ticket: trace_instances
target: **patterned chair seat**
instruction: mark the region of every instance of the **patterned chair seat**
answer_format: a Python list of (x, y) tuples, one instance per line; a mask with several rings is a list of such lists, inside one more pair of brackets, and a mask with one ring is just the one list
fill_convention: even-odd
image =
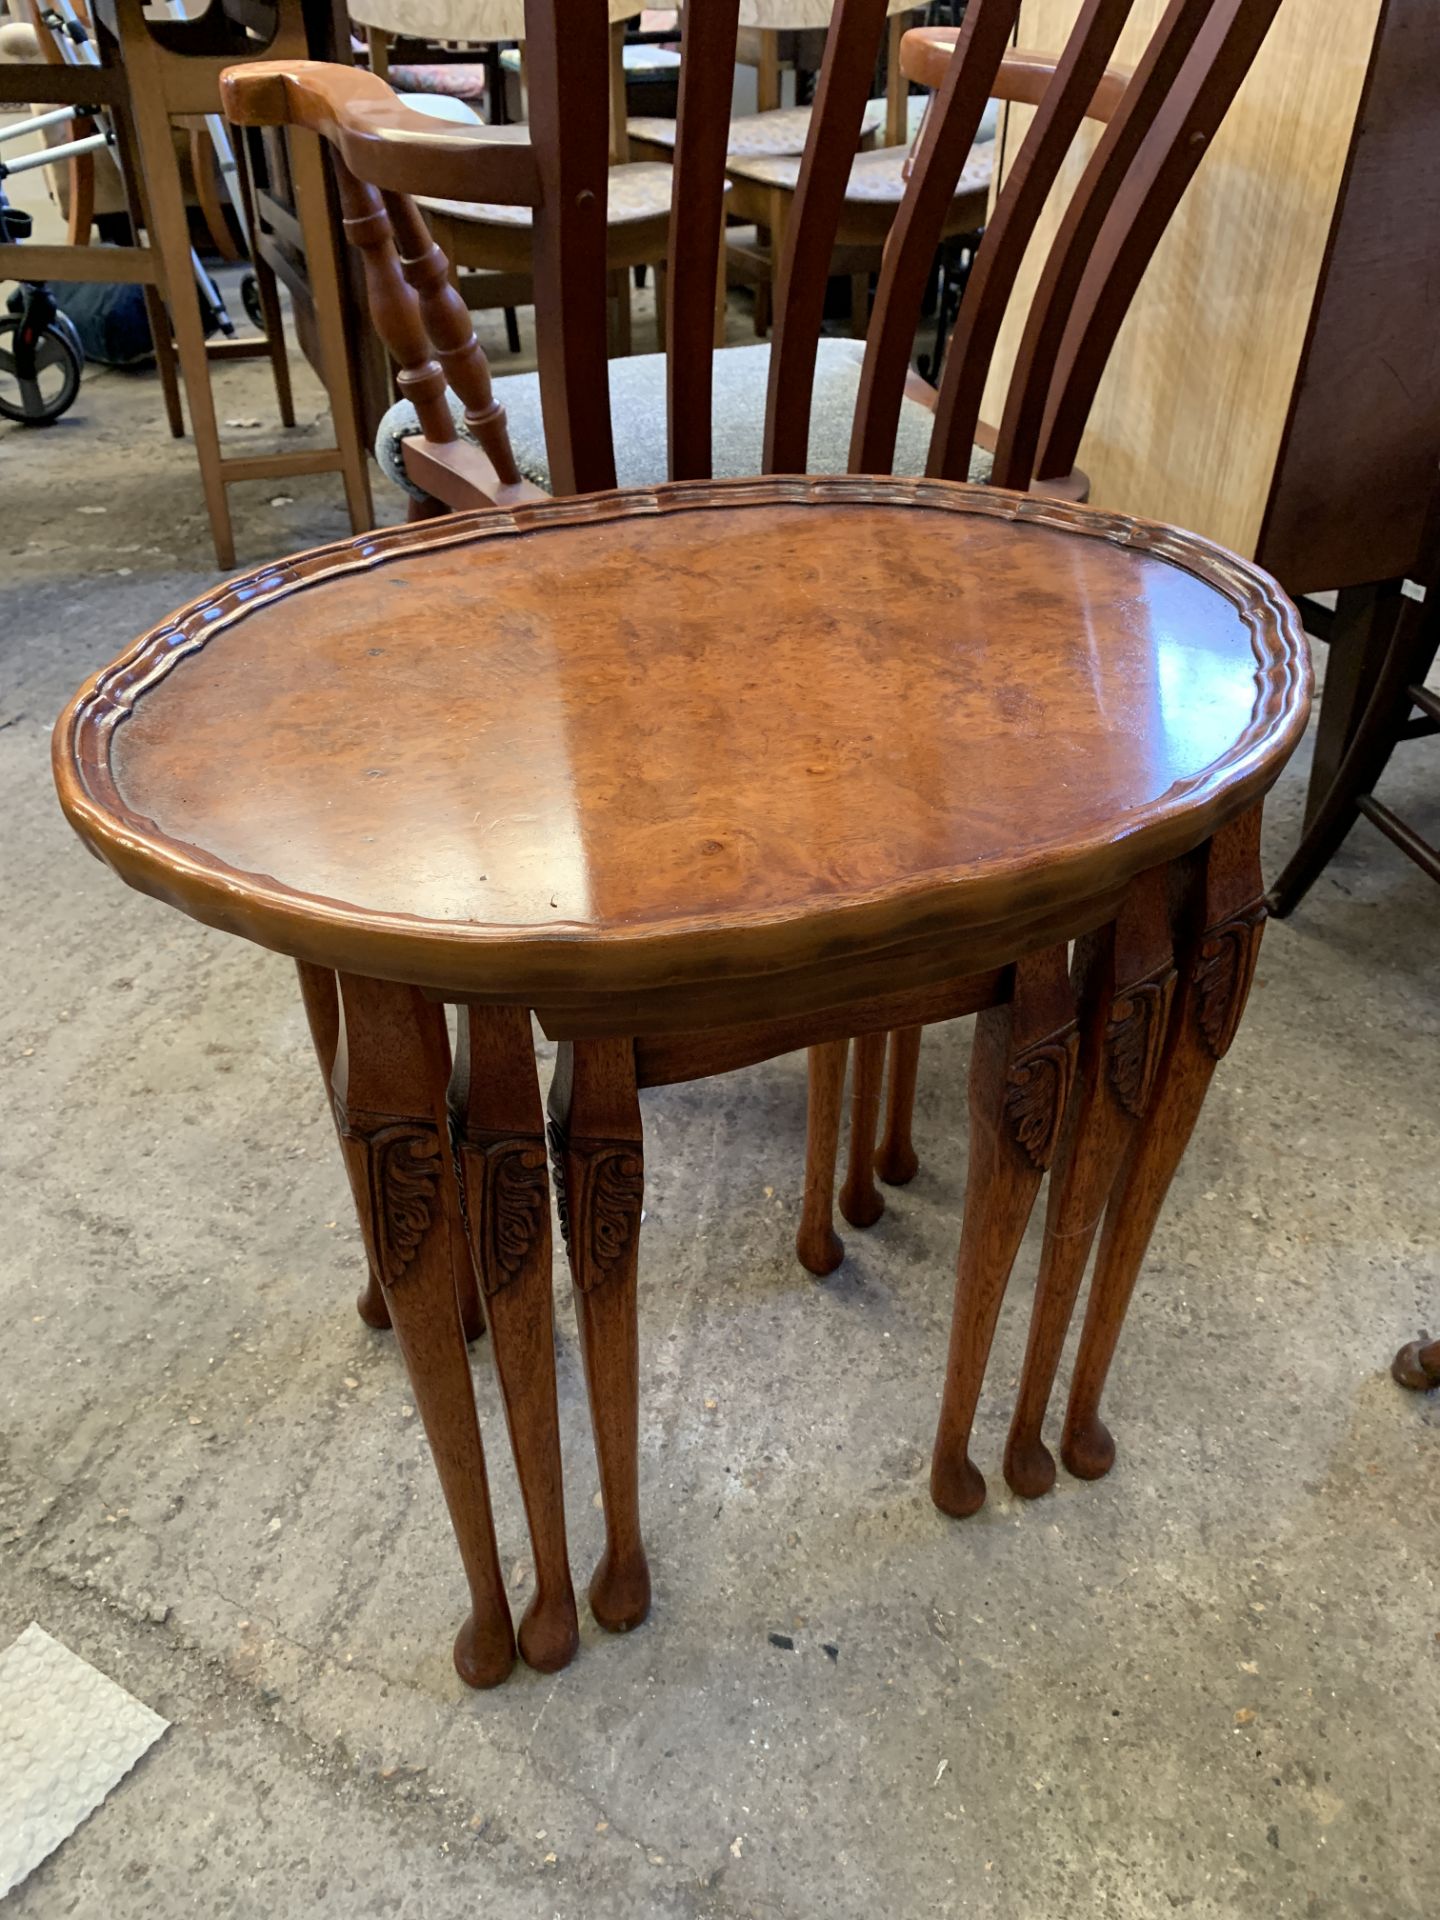
[(487, 90), (486, 70), (482, 65), (456, 64), (396, 64), (389, 67), (388, 82), (396, 91), (452, 98), (476, 105), (483, 101)]
[[(667, 475), (666, 360), (663, 353), (614, 359), (608, 362), (618, 487), (649, 487)], [(716, 477), (746, 477), (759, 473), (771, 347), (768, 342), (717, 352), (713, 365), (713, 472)], [(815, 473), (845, 472), (862, 365), (855, 342), (824, 336), (819, 340), (812, 399), (808, 470)], [(512, 446), (522, 475), (543, 488), (551, 485), (536, 372), (497, 377), (493, 391), (506, 412)], [(892, 470), (901, 475), (924, 474), (933, 418), (929, 408), (907, 397), (903, 402)], [(376, 458), (384, 473), (411, 495), (424, 496), (405, 474), (400, 448), (404, 436), (420, 431), (412, 404), (401, 401), (384, 416), (377, 436)], [(972, 483), (989, 480), (991, 455), (977, 446), (968, 471)], [(449, 400), (462, 438), (469, 438), (460, 404), (452, 393)]]
[[(847, 202), (899, 205), (906, 187), (906, 165), (912, 149), (896, 146), (856, 154), (846, 191)], [(795, 189), (803, 158), (799, 155), (780, 155), (727, 163), (727, 170), (736, 178), (764, 186)], [(974, 145), (961, 172), (954, 197), (958, 199), (989, 190), (994, 168), (995, 144), (993, 138)]]
[[(609, 170), (607, 224), (612, 227), (669, 215), (674, 168), (664, 162), (639, 162), (617, 165)], [(529, 227), (533, 217), (528, 207), (470, 203), (429, 197), (418, 197), (420, 207), (458, 219), (514, 227)], [(526, 128), (490, 128), (492, 134), (516, 133), (526, 137)]]
[[(803, 153), (812, 111), (807, 105), (740, 116), (731, 120), (727, 152), (732, 158), (795, 155)], [(674, 151), (677, 124), (674, 119), (657, 116), (633, 116), (627, 123), (630, 139)], [(877, 132), (884, 123), (886, 108), (883, 99), (867, 102), (862, 122), (862, 133), (867, 137)]]

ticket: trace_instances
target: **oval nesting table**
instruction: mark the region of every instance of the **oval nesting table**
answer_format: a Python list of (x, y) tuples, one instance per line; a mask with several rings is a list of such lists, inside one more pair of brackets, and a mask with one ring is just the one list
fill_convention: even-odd
[[(455, 1659), (473, 1685), (502, 1679), (514, 1656), (458, 1307), (477, 1278), (484, 1297), (535, 1552), (537, 1584), (518, 1642), (532, 1665), (563, 1666), (577, 1642), (560, 1491), (545, 1143), (529, 1014), (560, 1044), (549, 1127), (596, 1435), (608, 1542), (589, 1593), (602, 1626), (635, 1626), (650, 1600), (639, 1518), (636, 1272), (644, 1168), (637, 1087), (708, 1076), (806, 1045), (843, 1052), (849, 1036), (977, 1011), (970, 1166), (950, 1359), (931, 1490), (948, 1512), (972, 1512), (985, 1494), (967, 1442), (1000, 1299), (1044, 1170), (1055, 1161), (1034, 1323), (1005, 1472), (1027, 1493), (1054, 1477), (1039, 1431), (1091, 1237), (1112, 1193), (1067, 1419), (1064, 1458), (1079, 1473), (1110, 1464), (1098, 1395), (1149, 1232), (1248, 987), (1260, 926), (1259, 803), (1304, 729), (1309, 663), (1295, 611), (1265, 576), (1199, 539), (1114, 516), (948, 482), (838, 478), (686, 484), (461, 516), (347, 542), (232, 581), (143, 638), (81, 691), (56, 726), (56, 785), (76, 832), (132, 886), (297, 960), (373, 1272), (365, 1317), (396, 1327), (460, 1544), (473, 1602)], [(823, 1167), (807, 1193), (800, 1243), (831, 1233)], [(462, 1009), (453, 1074), (443, 1003)]]

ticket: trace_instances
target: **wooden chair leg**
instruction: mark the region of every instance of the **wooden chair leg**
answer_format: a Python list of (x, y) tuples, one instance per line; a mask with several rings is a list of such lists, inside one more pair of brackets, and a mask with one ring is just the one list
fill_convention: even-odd
[(160, 90), (144, 82), (145, 76), (138, 74), (130, 95), (141, 168), (146, 187), (146, 212), (151, 244), (160, 257), (163, 289), (187, 398), (193, 438), (218, 566), (224, 570), (235, 566), (235, 542), (222, 468), (222, 457), (205, 340), (192, 263), (188, 225), (168, 116)]
[(839, 1196), (840, 1209), (846, 1221), (860, 1229), (874, 1224), (884, 1212), (885, 1202), (875, 1180), (876, 1143), (885, 1065), (886, 1035), (882, 1032), (864, 1035), (854, 1041), (850, 1128), (847, 1174)]
[(345, 974), (339, 976), (342, 1019), (334, 1070), (335, 1097), (348, 1173), (366, 1236), (443, 1489), (470, 1588), (471, 1611), (454, 1644), (455, 1668), (469, 1685), (497, 1685), (513, 1666), (515, 1643), (496, 1545), (483, 1449), (457, 1301), (451, 1222), (458, 1217), (458, 1190), (448, 1149), (446, 1095), (450, 1060), (444, 1008), (412, 988)]
[(1114, 1464), (1115, 1444), (1099, 1413), (1104, 1387), (1133, 1289), (1169, 1186), (1186, 1147), (1216, 1067), (1233, 1040), (1251, 984), (1265, 917), (1259, 861), (1259, 808), (1217, 833), (1198, 860), (1170, 1023), (1149, 1109), (1131, 1144), (1108, 1205), (1074, 1370), (1061, 1448), (1064, 1465), (1080, 1478), (1099, 1478)]
[[(295, 414), (282, 308), (276, 276), (256, 240), (250, 265), (254, 274), (269, 352), (269, 359), (281, 422), (286, 429), (295, 427)], [(246, 225), (252, 237), (259, 235), (258, 207), (253, 189), (246, 129), (236, 126), (231, 133), (238, 186), (246, 212)]]
[[(153, 344), (170, 433), (175, 439), (184, 437), (184, 425), (172, 329), (159, 286), (149, 280), (143, 284), (143, 299)], [(131, 117), (122, 102), (112, 109), (111, 120), (115, 135), (115, 153), (134, 244), (140, 244), (143, 236), (153, 249), (153, 239), (148, 220), (135, 134)]]
[(1142, 875), (1129, 891), (1116, 922), (1076, 943), (1072, 978), (1080, 1020), (1079, 1066), (1051, 1174), (1044, 1239), (1027, 1347), (1004, 1460), (1006, 1482), (1020, 1497), (1035, 1498), (1047, 1492), (1055, 1481), (1055, 1462), (1042, 1440), (1042, 1428), (1061, 1354), (1094, 1238), (1126, 1150), (1147, 1107), (1168, 1026), (1175, 976), (1164, 869)]
[[(1386, 651), (1369, 684), (1369, 697), (1328, 787), (1308, 809), (1302, 840), (1271, 889), (1268, 905), (1275, 916), (1286, 917), (1299, 903), (1344, 842), (1386, 768), (1412, 711), (1411, 687), (1423, 687), (1436, 655), (1434, 626), (1401, 614), (1391, 626)], [(1402, 602), (1413, 614), (1413, 603)]]
[(850, 300), (851, 306), (850, 329), (853, 338), (864, 339), (868, 330), (870, 302), (870, 274), (866, 271), (852, 274), (850, 278)]
[(609, 293), (612, 304), (612, 321), (610, 343), (611, 357), (628, 357), (632, 351), (631, 304), (630, 276), (627, 269), (619, 269), (609, 275)]
[(551, 1273), (552, 1247), (545, 1131), (529, 1016), (518, 1008), (461, 1008), (456, 1058), (450, 1086), (450, 1122), (471, 1255), (486, 1304), (492, 1347), (533, 1548), (536, 1590), (517, 1633), (521, 1656), (531, 1667), (551, 1673), (569, 1664), (578, 1646), (578, 1622), (567, 1553), (555, 1364)]
[(342, 458), (341, 473), (351, 527), (356, 534), (371, 529), (375, 524), (368, 465), (368, 450), (362, 436), (344, 324), (344, 286), (339, 254), (340, 219), (331, 213), (330, 187), (319, 136), (292, 127), (287, 133), (293, 188), (300, 216), (320, 350), (321, 373), (327, 390), (335, 439)]
[(839, 1040), (810, 1047), (808, 1057), (807, 1145), (802, 1215), (796, 1238), (796, 1256), (808, 1271), (821, 1278), (838, 1268), (844, 1256), (844, 1245), (833, 1226), (834, 1186), (849, 1041)]
[(1401, 1385), (1412, 1390), (1425, 1391), (1440, 1384), (1440, 1340), (1428, 1341), (1423, 1333), (1420, 1338), (1403, 1346), (1395, 1356), (1391, 1369), (1392, 1377)]
[(215, 250), (226, 263), (237, 264), (242, 257), (231, 233), (222, 191), (217, 154), (207, 128), (202, 124), (188, 127), (188, 143), (192, 175), (197, 199)]
[(598, 1623), (611, 1632), (629, 1631), (643, 1622), (650, 1604), (650, 1580), (639, 1516), (639, 1371), (636, 1284), (643, 1191), (643, 1145), (632, 1043), (602, 1038), (560, 1045), (550, 1097), (550, 1134), (561, 1222), (573, 1279), (606, 1526), (606, 1545), (589, 1587), (590, 1608)]
[(154, 348), (169, 430), (173, 438), (183, 438), (185, 430), (174, 342), (169, 316), (158, 288), (152, 284), (146, 284), (143, 289), (144, 302)]
[(914, 1178), (919, 1166), (912, 1139), (913, 1114), (923, 1028), (917, 1026), (893, 1031), (889, 1037), (889, 1063), (882, 1139), (875, 1157), (875, 1169), (879, 1178), (888, 1185), (904, 1185)]
[(1043, 1175), (1053, 1155), (1073, 1079), (1078, 1041), (1063, 945), (1030, 957), (1015, 965), (1013, 993), (1006, 1003), (982, 1012), (977, 1019), (969, 1088), (970, 1156), (947, 1370), (931, 1473), (931, 1496), (940, 1510), (960, 1518), (976, 1512), (986, 1499), (985, 1480), (969, 1457), (970, 1436), (1003, 1296)]
[(1315, 748), (1306, 796), (1305, 827), (1311, 826), (1350, 744), (1404, 608), (1403, 581), (1397, 578), (1349, 587), (1339, 593), (1327, 648), (1325, 682), (1315, 734)]

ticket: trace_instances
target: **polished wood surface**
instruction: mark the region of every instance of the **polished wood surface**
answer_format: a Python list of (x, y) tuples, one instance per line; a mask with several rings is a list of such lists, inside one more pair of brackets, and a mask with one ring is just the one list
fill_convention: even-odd
[(1213, 829), (1263, 793), (1304, 725), (1309, 669), (1296, 615), (1262, 577), (1186, 535), (944, 482), (839, 480), (691, 486), (435, 523), (337, 547), (237, 583), (148, 636), (77, 696), (57, 731), (56, 766), (71, 822), (126, 878), (211, 922), (336, 968), (411, 971), (420, 982), (495, 997), (680, 984), (723, 966), (760, 974), (813, 959), (821, 919), (827, 963), (942, 927), (958, 933), (1114, 888)]

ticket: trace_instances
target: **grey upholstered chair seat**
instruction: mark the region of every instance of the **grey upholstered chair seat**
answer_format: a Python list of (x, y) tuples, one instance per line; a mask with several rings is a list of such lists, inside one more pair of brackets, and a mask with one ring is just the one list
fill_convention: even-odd
[[(654, 354), (613, 359), (608, 363), (618, 487), (648, 487), (667, 478), (665, 355)], [(743, 477), (759, 474), (769, 363), (769, 343), (717, 351), (713, 365), (713, 472), (716, 477)], [(846, 469), (861, 368), (855, 341), (824, 337), (819, 341), (813, 392), (808, 468), (811, 473), (840, 473)], [(541, 487), (550, 488), (537, 373), (498, 377), (494, 392), (506, 412), (512, 446), (522, 475)], [(899, 475), (924, 473), (933, 416), (928, 408), (908, 397), (903, 403), (892, 470)], [(421, 493), (405, 476), (399, 442), (420, 430), (412, 404), (401, 401), (384, 416), (377, 436), (376, 457), (385, 474), (411, 494)], [(992, 456), (978, 447), (973, 450), (968, 478), (983, 483), (989, 479)], [(461, 435), (467, 437), (461, 405), (452, 392), (449, 398)]]

